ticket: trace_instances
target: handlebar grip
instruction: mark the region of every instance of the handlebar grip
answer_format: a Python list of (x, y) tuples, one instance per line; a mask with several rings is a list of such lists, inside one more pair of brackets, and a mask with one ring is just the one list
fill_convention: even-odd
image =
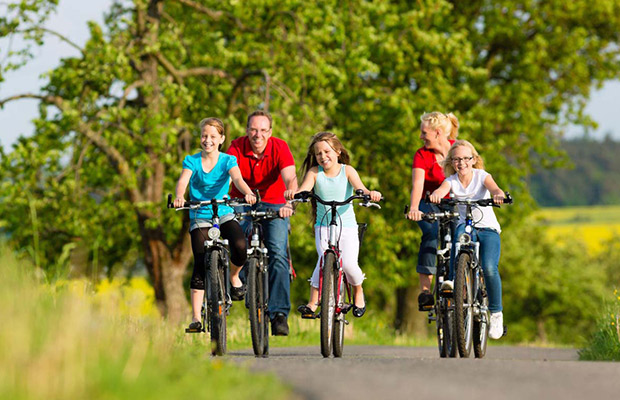
[(261, 202), (261, 199), (260, 192), (257, 188), (256, 190), (255, 188), (254, 193), (257, 199), (257, 203)]
[(406, 205), (404, 208), (404, 213), (405, 215), (408, 214), (409, 206), (410, 205)]
[(167, 208), (174, 208), (172, 202), (172, 194), (168, 194), (167, 203)]
[(362, 196), (364, 194), (362, 189), (357, 189), (355, 193), (357, 194), (355, 195)]
[(509, 192), (505, 192), (506, 197), (505, 198), (504, 203), (509, 204), (513, 204), (513, 199)]

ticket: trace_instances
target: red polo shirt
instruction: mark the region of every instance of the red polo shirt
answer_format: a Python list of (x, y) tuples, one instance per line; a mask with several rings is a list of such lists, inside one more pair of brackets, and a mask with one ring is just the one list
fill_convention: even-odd
[[(412, 168), (422, 168), (425, 172), (424, 186), (422, 196), (424, 197), (427, 192), (431, 193), (441, 185), (445, 179), (442, 167), (437, 161), (434, 152), (423, 147), (421, 147), (414, 155)], [(450, 144), (454, 144), (454, 140), (449, 140)]]
[[(287, 167), (295, 164), (293, 156), (288, 145), (284, 140), (272, 137), (268, 139), (264, 154), (262, 159), (257, 159), (254, 155), (249, 140), (248, 136), (243, 136), (232, 141), (227, 153), (236, 157), (243, 178), (252, 190), (259, 189), (262, 202), (277, 204), (286, 203), (283, 194), (286, 189), (285, 185), (281, 176), (281, 170)], [(243, 197), (242, 193), (233, 184), (231, 187), (231, 197)]]

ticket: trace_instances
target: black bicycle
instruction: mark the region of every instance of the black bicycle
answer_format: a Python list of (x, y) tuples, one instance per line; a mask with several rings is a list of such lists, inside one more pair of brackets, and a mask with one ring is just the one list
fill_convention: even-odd
[[(478, 207), (499, 206), (491, 199), (472, 200), (442, 199), (440, 204), (451, 207), (459, 205), (465, 205), (465, 232), (460, 234), (455, 245), (455, 272), (453, 297), (454, 295), (454, 316), (456, 341), (460, 357), (466, 358), (470, 356), (472, 347), (476, 358), (483, 358), (486, 353), (490, 320), (489, 302), (482, 267), (479, 261), (479, 242), (472, 240), (476, 222), (472, 214), (472, 210)], [(514, 199), (506, 192), (503, 204), (512, 204)]]
[(278, 212), (274, 210), (260, 211), (252, 210), (235, 213), (239, 218), (248, 217), (252, 219), (252, 231), (249, 238), (249, 246), (247, 251), (248, 255), (246, 275), (247, 284), (246, 305), (249, 311), (249, 316), (251, 335), (254, 354), (258, 357), (264, 357), (268, 356), (269, 350), (269, 317), (268, 313), (269, 291), (268, 256), (268, 250), (265, 246), (263, 236), (261, 221), (277, 218), (279, 218)]
[[(452, 232), (455, 220), (459, 215), (453, 205), (445, 204), (438, 205), (440, 211), (425, 213), (422, 218), (429, 222), (438, 222), (438, 246), (436, 254), (436, 272), (434, 277), (433, 296), (435, 300), (434, 305), (425, 306), (422, 310), (428, 312), (428, 320), (429, 324), (435, 320), (439, 353), (441, 358), (450, 357), (455, 357), (457, 353), (457, 349), (456, 338), (454, 332), (454, 300), (452, 293), (444, 292), (440, 290), (442, 282), (448, 279), (450, 258), (450, 253), (452, 249)], [(405, 206), (404, 214), (407, 215), (409, 206)]]
[[(193, 333), (210, 332), (211, 350), (213, 355), (223, 355), (227, 352), (226, 319), (232, 304), (230, 296), (229, 267), (230, 253), (228, 240), (220, 237), (220, 230), (218, 212), (218, 206), (224, 204), (232, 207), (246, 205), (245, 199), (232, 199), (226, 198), (221, 200), (215, 199), (207, 201), (193, 201), (185, 202), (183, 206), (175, 210), (195, 209), (211, 206), (214, 217), (211, 221), (211, 226), (207, 233), (208, 238), (204, 241), (205, 253), (205, 294), (201, 311), (201, 327), (197, 329), (186, 328), (186, 333)], [(168, 194), (168, 208), (174, 208), (171, 194)]]
[[(344, 329), (347, 322), (344, 315), (353, 307), (351, 286), (347, 281), (340, 262), (340, 251), (338, 243), (338, 218), (337, 207), (351, 203), (355, 200), (362, 200), (359, 206), (381, 208), (379, 204), (371, 202), (369, 195), (364, 195), (362, 190), (357, 190), (356, 194), (343, 201), (326, 201), (311, 192), (306, 191), (295, 194), (293, 202), (306, 202), (312, 199), (330, 208), (331, 218), (329, 226), (329, 235), (328, 246), (322, 257), (323, 262), (320, 271), (319, 286), (320, 304), (321, 308), (320, 317), (321, 354), (325, 357), (329, 357), (333, 353), (334, 357), (341, 357), (343, 353), (344, 339)], [(364, 230), (359, 230), (360, 234)]]

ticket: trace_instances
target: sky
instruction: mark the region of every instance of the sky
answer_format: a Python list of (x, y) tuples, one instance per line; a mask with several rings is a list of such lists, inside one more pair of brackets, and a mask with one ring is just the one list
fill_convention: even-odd
[[(40, 76), (58, 65), (60, 58), (78, 55), (77, 50), (50, 35), (43, 46), (35, 49), (35, 58), (19, 70), (7, 74), (5, 82), (0, 83), (0, 99), (23, 93), (36, 93), (45, 82)], [(112, 0), (60, 0), (57, 11), (46, 24), (47, 28), (58, 32), (79, 45), (84, 44), (88, 36), (86, 21), (93, 20), (103, 25), (103, 13), (112, 5)], [(585, 111), (599, 124), (599, 128), (589, 133), (592, 138), (602, 138), (609, 133), (615, 140), (620, 140), (620, 113), (618, 109), (620, 102), (620, 81), (608, 82), (601, 90), (594, 90)], [(8, 103), (0, 112), (0, 143), (7, 152), (19, 136), (28, 136), (33, 134), (34, 128), (31, 120), (37, 116), (37, 100), (24, 99)], [(565, 135), (568, 138), (582, 135), (582, 128), (569, 127)], [(8, 41), (0, 41), (4, 55)]]

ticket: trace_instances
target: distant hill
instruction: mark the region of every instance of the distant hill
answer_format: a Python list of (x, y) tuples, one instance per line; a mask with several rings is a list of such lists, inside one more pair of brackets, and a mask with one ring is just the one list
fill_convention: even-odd
[(620, 204), (620, 141), (614, 141), (609, 136), (600, 142), (586, 137), (562, 141), (562, 147), (566, 152), (575, 167), (570, 169), (566, 168), (542, 171), (530, 177), (531, 194), (541, 206), (568, 206)]

